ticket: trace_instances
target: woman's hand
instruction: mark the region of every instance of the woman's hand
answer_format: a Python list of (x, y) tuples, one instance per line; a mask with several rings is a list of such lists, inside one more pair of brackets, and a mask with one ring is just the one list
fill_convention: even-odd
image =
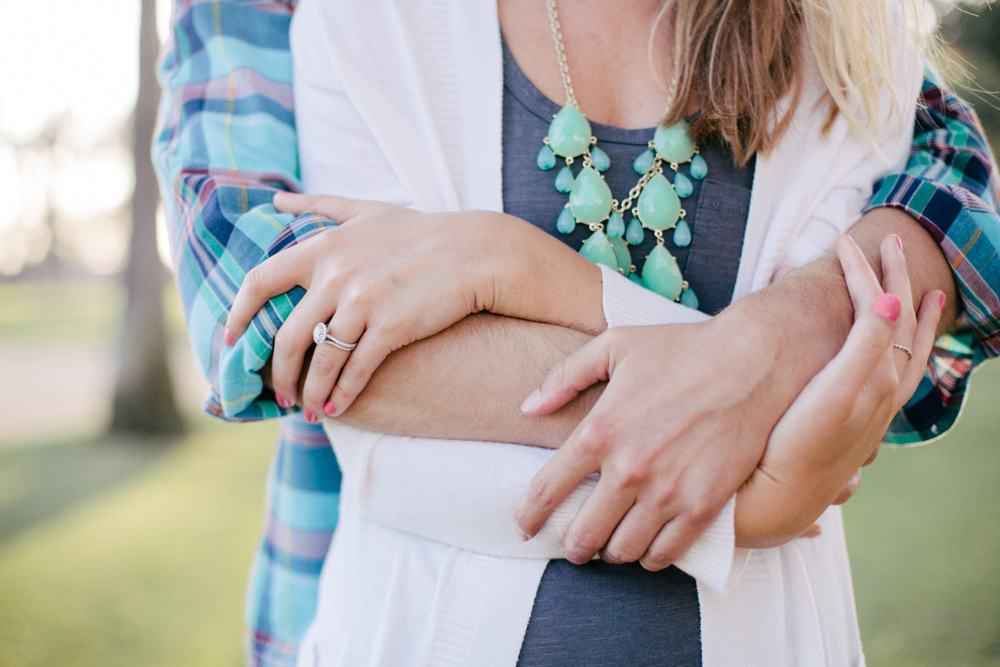
[(358, 343), (353, 353), (325, 344), (318, 346), (311, 358), (302, 394), (302, 404), (311, 415), (338, 414), (348, 407), (387, 355), (408, 343), (437, 333), (471, 313), (486, 309), (490, 304), (492, 264), (485, 242), (497, 218), (488, 215), (424, 214), (393, 205), (328, 196), (278, 194), (274, 202), (279, 211), (300, 214), (309, 210), (341, 224), (263, 262), (249, 272), (235, 299), (227, 323), (227, 332), (236, 340), (268, 299), (301, 285), (307, 292), (277, 333), (270, 375), (279, 404), (295, 404), (304, 356), (313, 343), (313, 331), (318, 323), (328, 323), (329, 333), (347, 344)]
[[(524, 407), (527, 415), (547, 414), (596, 381), (611, 380), (602, 397), (561, 449), (539, 473), (515, 509), (515, 524), (526, 538), (536, 534), (553, 508), (587, 475), (599, 471), (602, 479), (571, 525), (563, 543), (565, 555), (573, 562), (585, 562), (601, 549), (611, 563), (638, 560), (648, 569), (662, 569), (682, 555), (754, 470), (772, 428), (791, 401), (783, 402), (784, 382), (770, 374), (777, 362), (795, 358), (755, 327), (753, 318), (738, 320), (724, 314), (698, 325), (619, 328), (607, 332), (557, 365)], [(831, 497), (821, 494), (824, 509), (841, 490), (861, 462), (847, 456), (852, 468), (846, 476), (836, 475), (840, 485)], [(870, 427), (881, 435), (886, 424), (879, 416)], [(880, 387), (889, 392), (895, 401), (896, 387)], [(797, 442), (794, 447), (809, 448), (812, 443)]]
[[(855, 310), (855, 323), (842, 350), (804, 389), (773, 430), (763, 458), (745, 486), (739, 491), (736, 506), (736, 543), (752, 548), (781, 545), (806, 530), (830, 504), (845, 501), (857, 486), (859, 467), (873, 461), (888, 424), (916, 389), (923, 376), (944, 305), (943, 292), (934, 290), (923, 297), (918, 318), (914, 313), (904, 253), (891, 236), (881, 246), (883, 277), (881, 286), (866, 259), (851, 237), (844, 235), (836, 245)], [(910, 348), (914, 357), (897, 348), (893, 344)]]
[(753, 333), (750, 326), (732, 327), (721, 317), (696, 324), (612, 328), (555, 366), (536, 392), (521, 407), (529, 416), (547, 415), (596, 382), (610, 380), (600, 399), (555, 455), (536, 476), (515, 508), (515, 525), (525, 540), (539, 532), (549, 514), (586, 476), (599, 471), (601, 480), (574, 518), (562, 542), (565, 556), (574, 563), (587, 562), (598, 550), (609, 563), (639, 561), (650, 571), (664, 568), (679, 558), (706, 528), (737, 489), (745, 482), (762, 456), (768, 433), (781, 414), (773, 414), (770, 363), (777, 353), (764, 336)]
[[(287, 407), (297, 402), (306, 353), (313, 344), (313, 331), (318, 323), (327, 323), (329, 333), (341, 342), (358, 345), (351, 353), (328, 344), (319, 345), (311, 356), (300, 399), (313, 422), (322, 414), (342, 414), (367, 384), (373, 372), (392, 351), (439, 332), (472, 313), (485, 310), (565, 326), (577, 316), (586, 328), (602, 322), (599, 270), (563, 244), (514, 217), (483, 211), (427, 214), (389, 204), (336, 197), (278, 193), (273, 202), (279, 211), (298, 215), (309, 211), (342, 223), (264, 261), (249, 272), (236, 297), (227, 322), (228, 341), (238, 339), (267, 300), (300, 285), (307, 292), (277, 333), (269, 376), (279, 404)], [(573, 294), (547, 289), (538, 272), (570, 272)], [(533, 252), (550, 253), (545, 261), (538, 261)]]

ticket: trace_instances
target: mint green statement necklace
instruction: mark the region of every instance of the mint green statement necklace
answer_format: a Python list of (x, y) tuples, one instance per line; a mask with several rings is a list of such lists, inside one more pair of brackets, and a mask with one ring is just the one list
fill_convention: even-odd
[[(565, 161), (555, 180), (556, 190), (569, 195), (568, 202), (558, 217), (556, 228), (563, 234), (572, 233), (578, 224), (586, 224), (593, 233), (579, 250), (582, 255), (595, 263), (605, 265), (667, 298), (697, 308), (697, 299), (684, 280), (676, 260), (665, 247), (663, 232), (673, 229), (673, 244), (685, 248), (692, 241), (681, 200), (694, 193), (692, 181), (678, 170), (680, 165), (690, 162), (690, 178), (703, 179), (707, 176), (707, 164), (689, 135), (689, 124), (683, 120), (669, 127), (659, 126), (645, 151), (634, 160), (633, 168), (641, 177), (623, 201), (615, 200), (602, 174), (610, 167), (610, 158), (598, 145), (588, 121), (579, 108), (573, 89), (554, 0), (546, 0), (547, 7), (567, 103), (554, 117), (537, 158), (537, 167), (547, 171), (556, 167), (558, 157)], [(629, 246), (642, 244), (646, 230), (652, 231), (658, 241), (643, 264), (640, 277), (633, 263)], [(574, 179), (570, 166), (579, 158), (584, 167)], [(673, 184), (664, 175), (664, 163), (673, 171)], [(625, 216), (630, 214), (631, 218), (626, 228)]]

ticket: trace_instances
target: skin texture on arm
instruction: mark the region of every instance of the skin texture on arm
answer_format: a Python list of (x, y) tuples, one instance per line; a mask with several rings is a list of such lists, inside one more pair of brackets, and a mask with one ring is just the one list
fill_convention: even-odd
[[(556, 423), (543, 425), (543, 418), (524, 417), (517, 408), (558, 360), (591, 340), (589, 335), (560, 327), (488, 315), (475, 315), (437, 335), (393, 352), (375, 373), (371, 381), (341, 419), (359, 428), (414, 436), (488, 440), (557, 447), (564, 442), (596, 398), (596, 392), (580, 397), (570, 415), (560, 415)], [(853, 309), (837, 256), (831, 253), (789, 274), (784, 280), (742, 300), (716, 317), (726, 323), (719, 333), (754, 341), (772, 339), (764, 356), (773, 359), (782, 351), (780, 374), (767, 381), (767, 393), (774, 402), (775, 422), (806, 383), (840, 350), (853, 322)], [(879, 243), (892, 232), (902, 237), (906, 252), (915, 305), (931, 290), (940, 289), (950, 296), (942, 320), (954, 321), (954, 287), (949, 268), (932, 237), (906, 213), (891, 209), (876, 209), (866, 214), (850, 231), (868, 257), (877, 275), (881, 276)]]

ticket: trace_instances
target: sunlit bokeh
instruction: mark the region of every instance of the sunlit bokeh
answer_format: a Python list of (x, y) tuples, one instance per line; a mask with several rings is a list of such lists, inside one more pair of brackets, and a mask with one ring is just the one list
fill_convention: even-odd
[[(51, 250), (62, 260), (94, 274), (112, 274), (121, 268), (125, 258), (129, 228), (127, 209), (133, 183), (129, 122), (137, 92), (139, 3), (134, 0), (102, 0), (98, 3), (82, 3), (69, 0), (35, 0), (28, 2), (0, 1), (0, 92), (0, 202), (0, 275), (12, 276), (45, 260)], [(161, 1), (157, 18), (161, 39), (168, 33), (170, 4)]]

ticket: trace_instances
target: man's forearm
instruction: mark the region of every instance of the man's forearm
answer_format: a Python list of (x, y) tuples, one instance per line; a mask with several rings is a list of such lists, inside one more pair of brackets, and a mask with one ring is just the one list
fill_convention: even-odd
[(442, 332), (398, 350), (387, 358), (358, 398), (339, 419), (359, 428), (410, 436), (498, 441), (558, 448), (590, 409), (602, 390), (603, 384), (587, 390), (564, 408), (546, 417), (526, 418), (519, 409), (520, 404), (538, 385), (555, 363), (590, 340), (589, 335), (561, 327), (488, 314), (477, 314), (468, 317)]

